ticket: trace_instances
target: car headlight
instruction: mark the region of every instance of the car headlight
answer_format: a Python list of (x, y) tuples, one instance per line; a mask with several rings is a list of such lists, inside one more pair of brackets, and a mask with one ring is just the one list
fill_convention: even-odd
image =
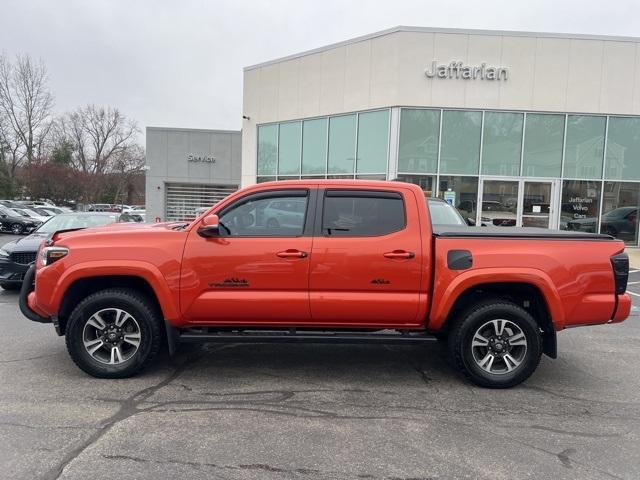
[(47, 266), (64, 257), (69, 253), (68, 249), (64, 247), (51, 246), (51, 247), (43, 247), (40, 253), (43, 266)]
[(2, 249), (0, 249), (0, 257), (5, 258), (9, 257), (11, 255), (6, 250)]

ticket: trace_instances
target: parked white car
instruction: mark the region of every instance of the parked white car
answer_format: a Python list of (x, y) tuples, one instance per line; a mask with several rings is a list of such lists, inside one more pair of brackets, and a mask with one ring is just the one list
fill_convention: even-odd
[(13, 208), (12, 210), (18, 214), (19, 216), (31, 218), (40, 222), (42, 222), (46, 221), (49, 217), (44, 215), (41, 215), (34, 211), (28, 208)]

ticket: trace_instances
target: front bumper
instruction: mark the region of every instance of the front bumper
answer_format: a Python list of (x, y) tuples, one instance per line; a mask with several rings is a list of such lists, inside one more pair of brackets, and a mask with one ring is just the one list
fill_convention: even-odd
[(19, 307), (22, 313), (30, 320), (40, 323), (52, 323), (52, 318), (48, 316), (45, 316), (45, 312), (39, 311), (35, 302), (34, 282), (35, 276), (35, 266), (31, 265), (26, 274), (20, 291), (19, 300)]
[(31, 265), (19, 264), (7, 259), (0, 259), (0, 283), (8, 283), (21, 284), (30, 266)]

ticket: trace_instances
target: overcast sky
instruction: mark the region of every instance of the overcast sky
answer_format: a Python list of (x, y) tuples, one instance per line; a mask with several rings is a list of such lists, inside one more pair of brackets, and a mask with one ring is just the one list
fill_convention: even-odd
[(227, 1), (167, 0), (0, 0), (0, 51), (8, 55), (26, 53), (45, 62), (50, 73), (50, 85), (56, 100), (56, 110), (61, 112), (89, 103), (114, 106), (138, 121), (142, 129), (147, 126), (164, 126), (239, 130), (241, 126), (243, 67), (399, 25), (559, 32), (632, 36), (640, 36), (640, 0), (392, 0), (380, 1), (314, 0), (233, 0)]

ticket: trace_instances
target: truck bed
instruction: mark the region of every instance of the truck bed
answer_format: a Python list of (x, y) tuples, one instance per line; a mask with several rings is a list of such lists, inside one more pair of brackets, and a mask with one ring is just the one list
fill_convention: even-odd
[(565, 240), (590, 240), (611, 241), (615, 240), (611, 235), (565, 230), (555, 230), (531, 227), (471, 227), (461, 226), (433, 225), (433, 235), (439, 237), (457, 238), (464, 237), (481, 238), (485, 237), (492, 238), (515, 238)]

